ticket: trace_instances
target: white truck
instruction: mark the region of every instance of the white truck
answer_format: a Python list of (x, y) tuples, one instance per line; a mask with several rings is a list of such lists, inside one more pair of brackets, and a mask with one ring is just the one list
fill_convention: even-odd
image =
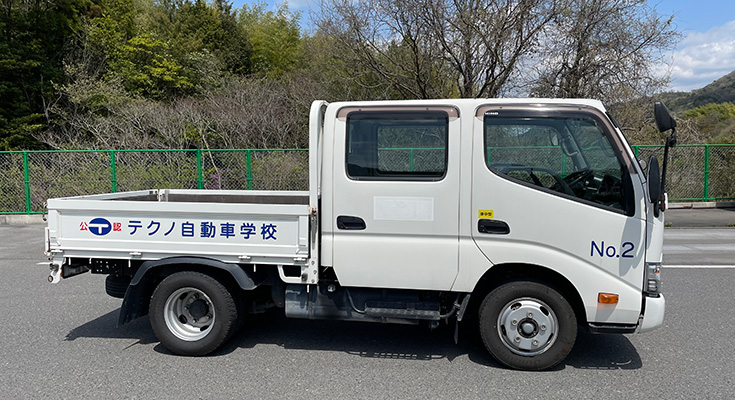
[[(615, 122), (599, 101), (535, 99), (459, 99), (447, 100), (313, 103), (310, 115), (309, 191), (275, 191), (151, 190), (50, 199), (45, 244), (51, 267), (50, 282), (87, 272), (106, 274), (106, 293), (123, 299), (119, 325), (148, 314), (155, 334), (168, 349), (180, 355), (207, 355), (225, 342), (248, 314), (274, 307), (284, 308), (286, 317), (437, 325), (442, 322), (476, 321), (486, 348), (503, 365), (524, 370), (548, 369), (563, 360), (573, 347), (579, 328), (596, 333), (647, 332), (662, 325), (666, 301), (660, 292), (665, 196), (656, 158), (650, 158), (647, 176)], [(676, 126), (663, 105), (656, 103), (656, 119), (662, 133)], [(673, 132), (666, 149), (676, 141)]]

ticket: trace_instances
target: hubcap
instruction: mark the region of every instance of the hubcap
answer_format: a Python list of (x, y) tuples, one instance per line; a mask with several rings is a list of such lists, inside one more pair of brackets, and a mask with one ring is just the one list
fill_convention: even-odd
[(532, 356), (540, 354), (548, 350), (555, 341), (557, 336), (558, 320), (552, 309), (541, 300), (530, 298), (521, 298), (511, 301), (502, 308), (498, 320), (498, 332), (504, 345), (514, 353), (525, 356)]
[(519, 333), (524, 337), (529, 338), (534, 336), (537, 332), (537, 326), (534, 320), (523, 320), (525, 321), (520, 324), (521, 328), (520, 330), (519, 328)]
[(164, 308), (164, 320), (170, 332), (180, 339), (186, 341), (195, 341), (204, 338), (209, 332), (210, 326), (214, 323), (215, 313), (214, 307), (210, 299), (205, 293), (198, 289), (190, 287), (185, 287), (175, 291), (167, 298)]

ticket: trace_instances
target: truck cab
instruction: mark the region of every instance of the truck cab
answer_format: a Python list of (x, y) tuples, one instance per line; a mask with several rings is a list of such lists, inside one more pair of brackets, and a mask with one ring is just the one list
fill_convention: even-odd
[[(664, 304), (663, 295), (647, 290), (647, 269), (659, 270), (662, 254), (662, 216), (654, 217), (647, 193), (645, 175), (620, 130), (599, 101), (588, 100), (475, 100), (356, 103), (333, 103), (326, 108), (323, 147), (322, 200), (322, 265), (332, 267), (341, 286), (422, 290), (480, 295), (501, 281), (545, 282), (566, 297), (577, 318), (593, 331), (627, 333), (661, 326)], [(499, 336), (511, 352), (525, 356), (542, 348), (520, 334), (521, 341), (506, 332)], [(527, 300), (519, 308), (542, 316), (550, 308), (542, 302)], [(559, 326), (561, 315), (545, 316)], [(510, 302), (503, 311), (511, 312), (518, 304)], [(535, 330), (541, 323), (532, 319), (530, 325)], [(497, 329), (503, 325), (502, 320), (492, 325)]]

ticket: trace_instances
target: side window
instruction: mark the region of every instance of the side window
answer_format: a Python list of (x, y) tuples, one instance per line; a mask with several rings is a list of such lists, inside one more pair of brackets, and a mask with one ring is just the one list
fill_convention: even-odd
[(356, 111), (347, 115), (346, 166), (348, 177), (355, 179), (392, 180), (439, 180), (445, 176), (447, 163), (448, 116), (444, 111)]
[(525, 117), (503, 116), (494, 113), (485, 115), (485, 131), (486, 161), (489, 168), (501, 176), (527, 184), (542, 190), (594, 203), (606, 207), (631, 213), (632, 202), (626, 201), (626, 176), (616, 152), (611, 145), (601, 122), (591, 115), (580, 115), (540, 117)]

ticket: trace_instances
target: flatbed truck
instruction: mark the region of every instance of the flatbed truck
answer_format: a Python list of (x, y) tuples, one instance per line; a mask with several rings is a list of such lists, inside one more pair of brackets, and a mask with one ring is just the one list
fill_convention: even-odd
[[(106, 275), (106, 293), (123, 299), (119, 317), (119, 325), (149, 314), (153, 331), (164, 346), (176, 354), (201, 357), (217, 349), (247, 321), (247, 315), (278, 307), (289, 317), (436, 325), (442, 322), (475, 321), (489, 353), (507, 367), (526, 370), (548, 369), (562, 361), (573, 347), (579, 329), (601, 334), (646, 332), (662, 326), (665, 304), (660, 283), (666, 198), (659, 169), (655, 156), (645, 164), (637, 160), (616, 122), (599, 101), (564, 99), (458, 99), (330, 103), (315, 100), (310, 110), (309, 191), (192, 190), (160, 189), (49, 199), (45, 242), (51, 270), (49, 281), (55, 282), (86, 272)], [(655, 106), (660, 131), (674, 130), (675, 122), (662, 104)]]

